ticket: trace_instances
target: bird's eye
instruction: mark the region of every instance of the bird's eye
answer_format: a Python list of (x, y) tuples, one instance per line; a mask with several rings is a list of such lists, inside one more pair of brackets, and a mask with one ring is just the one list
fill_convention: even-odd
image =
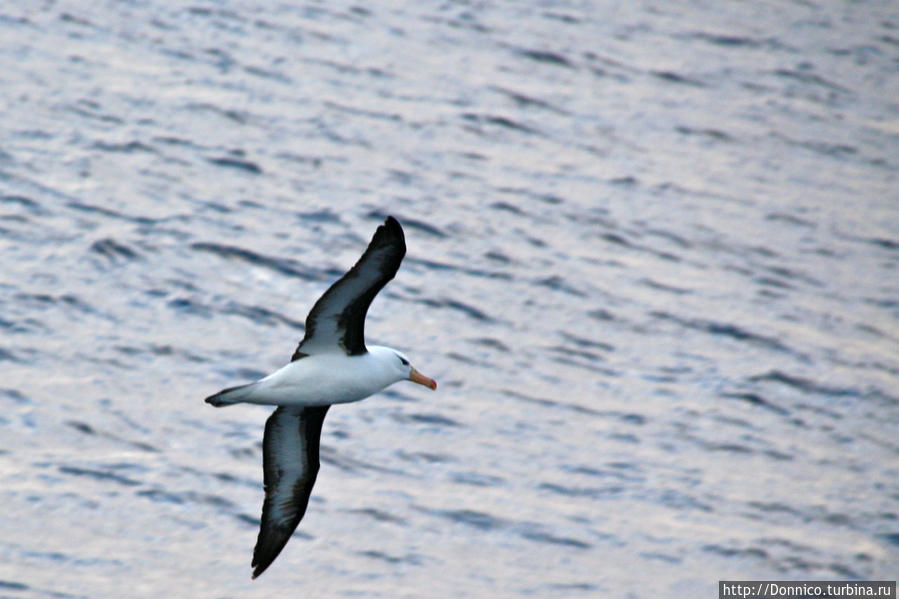
[(402, 364), (402, 365), (407, 366), (409, 365), (409, 362), (404, 358), (400, 356), (397, 356), (400, 360)]

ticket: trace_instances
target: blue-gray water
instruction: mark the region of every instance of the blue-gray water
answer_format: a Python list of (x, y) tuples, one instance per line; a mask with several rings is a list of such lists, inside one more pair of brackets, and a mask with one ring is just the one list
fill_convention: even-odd
[[(201, 0), (197, 2), (4, 2), (0, 18), (0, 597), (273, 597), (537, 597), (712, 597), (718, 579), (895, 579), (899, 553), (899, 9), (891, 2), (575, 2), (267, 3)], [(441, 385), (436, 393), (408, 384), (329, 413), (323, 433), (323, 465), (307, 517), (273, 567), (252, 583), (249, 566), (262, 499), (260, 441), (267, 408), (243, 406), (216, 411), (201, 401), (207, 394), (275, 370), (290, 357), (314, 299), (355, 260), (386, 213), (405, 223), (409, 254), (396, 280), (376, 299), (369, 316), (368, 339), (400, 348)]]

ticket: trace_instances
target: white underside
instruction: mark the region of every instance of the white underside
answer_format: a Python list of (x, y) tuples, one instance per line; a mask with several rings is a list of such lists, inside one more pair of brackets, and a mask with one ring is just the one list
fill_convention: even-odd
[(229, 395), (229, 399), (240, 402), (268, 405), (295, 406), (318, 406), (359, 401), (408, 376), (397, 368), (398, 359), (392, 349), (372, 345), (368, 353), (357, 356), (348, 356), (342, 353), (327, 353), (311, 355), (292, 362), (268, 376)]

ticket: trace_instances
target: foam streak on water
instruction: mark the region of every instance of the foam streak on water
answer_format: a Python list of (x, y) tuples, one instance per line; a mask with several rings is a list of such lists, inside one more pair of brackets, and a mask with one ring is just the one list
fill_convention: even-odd
[[(213, 2), (6, 3), (0, 9), (0, 409), (0, 595), (15, 597), (269, 597), (276, 591), (327, 597), (711, 596), (719, 579), (894, 579), (899, 557), (899, 41), (899, 12), (891, 2), (633, 3), (572, 2), (352, 4), (343, 2), (258, 5), (225, 0)], [(409, 250), (403, 269), (369, 311), (369, 341), (397, 346), (441, 385), (436, 395), (403, 383), (365, 402), (331, 410), (323, 430), (322, 468), (309, 510), (294, 539), (264, 577), (251, 584), (249, 564), (262, 500), (260, 435), (268, 409), (245, 406), (213, 411), (201, 398), (223, 387), (260, 377), (288, 360), (312, 303), (355, 259), (386, 213), (404, 222)]]

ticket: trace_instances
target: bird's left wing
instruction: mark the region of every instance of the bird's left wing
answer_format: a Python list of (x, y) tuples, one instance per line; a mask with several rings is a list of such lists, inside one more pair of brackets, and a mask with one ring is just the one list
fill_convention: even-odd
[(267, 419), (263, 443), (263, 457), (265, 496), (260, 529), (252, 560), (253, 578), (259, 576), (274, 560), (286, 544), (304, 515), (319, 468), (320, 437), (324, 418), (330, 406), (301, 408), (293, 407), (280, 407)]
[(364, 324), (368, 307), (375, 296), (395, 275), (406, 252), (403, 229), (395, 218), (388, 216), (383, 225), (379, 226), (366, 250), (354, 266), (327, 290), (316, 302), (305, 321), (305, 335), (293, 355), (292, 360), (316, 353), (342, 351), (349, 355), (358, 355), (366, 352), (364, 340)]

